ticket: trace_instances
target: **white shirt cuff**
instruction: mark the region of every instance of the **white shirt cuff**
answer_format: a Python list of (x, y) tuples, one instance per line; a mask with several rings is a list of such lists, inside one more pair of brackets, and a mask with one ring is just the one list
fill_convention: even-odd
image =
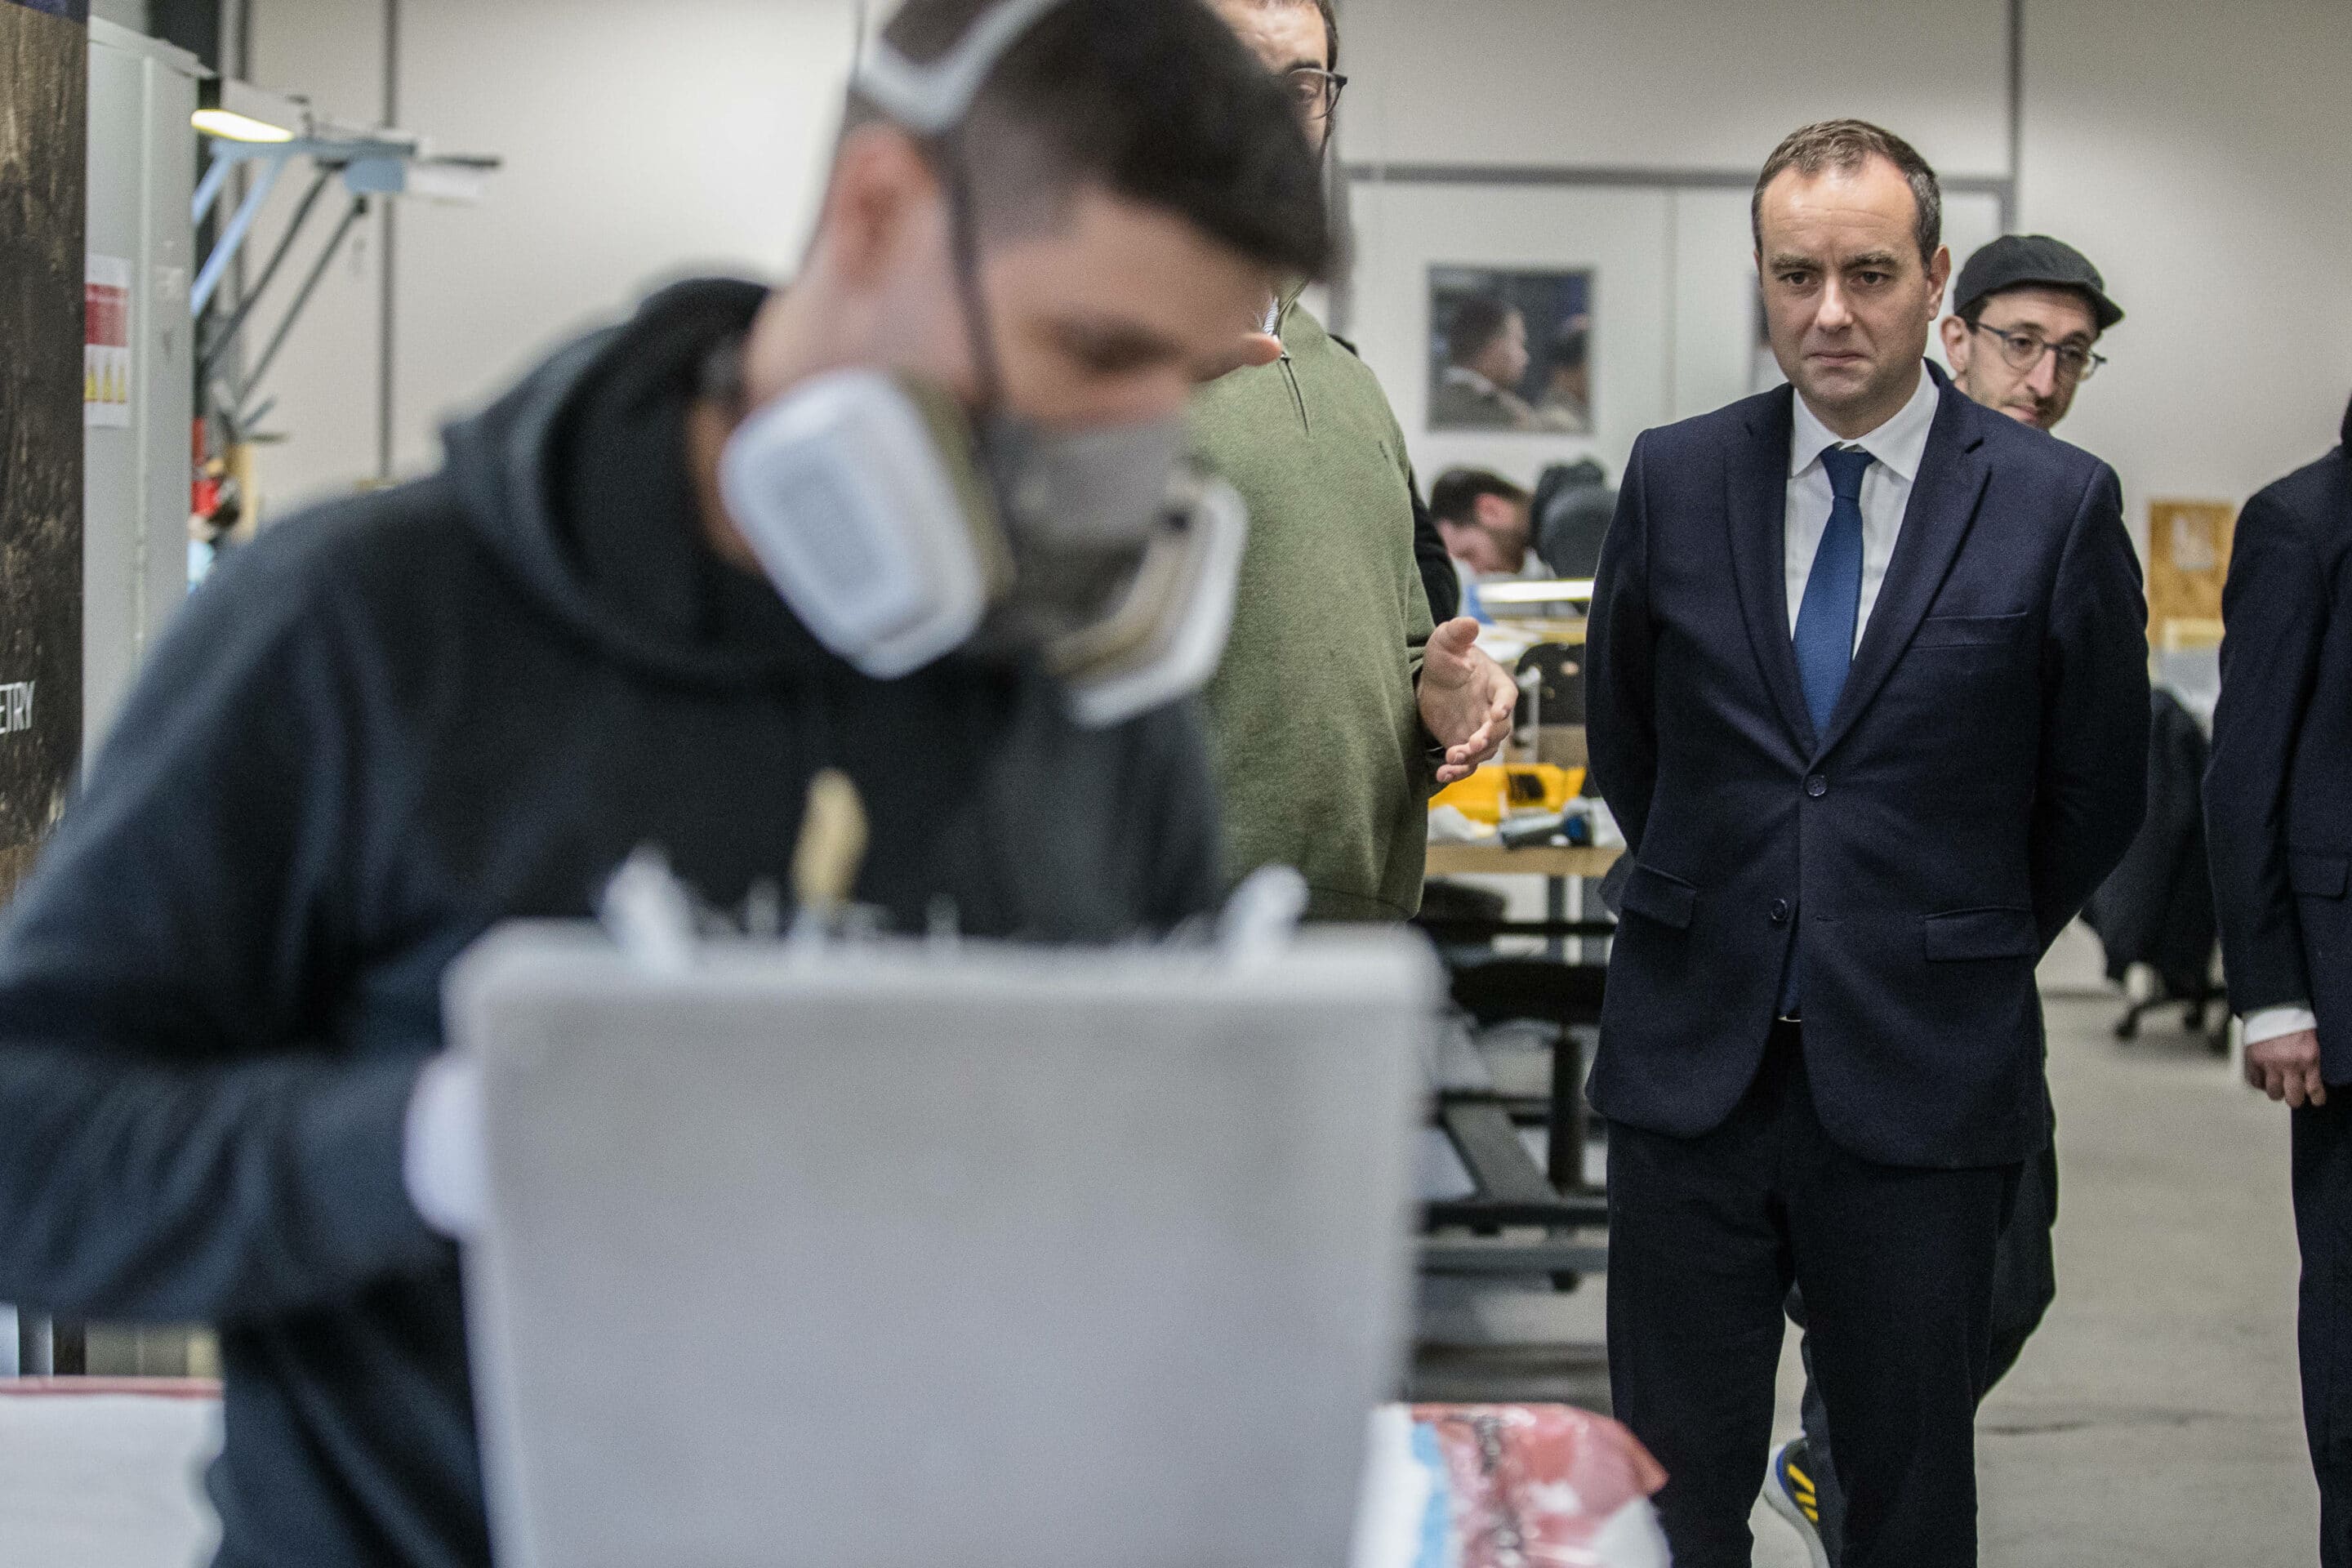
[(487, 1204), (487, 1177), (481, 1079), (478, 1064), (468, 1058), (444, 1055), (428, 1061), (413, 1091), (405, 1120), (403, 1170), (404, 1184), (415, 1209), (432, 1228), (451, 1240), (467, 1241), (478, 1228)]
[(2262, 1009), (2245, 1017), (2243, 1031), (2244, 1043), (2249, 1046), (2292, 1034), (2316, 1029), (2317, 1021), (2314, 1013), (2305, 1005), (2288, 1005)]

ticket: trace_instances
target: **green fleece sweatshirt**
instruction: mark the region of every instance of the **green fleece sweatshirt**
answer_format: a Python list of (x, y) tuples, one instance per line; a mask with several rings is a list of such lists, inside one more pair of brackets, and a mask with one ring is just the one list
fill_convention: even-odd
[(1434, 777), (1417, 710), (1415, 678), (1433, 622), (1415, 562), (1408, 459), (1401, 429), (1372, 373), (1302, 306), (1288, 303), (1279, 323), (1286, 353), (1276, 364), (1235, 372), (1202, 389), (1192, 409), (1198, 454), (1238, 489), (1249, 507), (1249, 535), (1224, 662), (1205, 692), (1213, 754), (1223, 803), (1228, 875), (1234, 880), (1269, 863), (1296, 866), (1311, 888), (1310, 919), (1402, 920), (1418, 910), (1423, 877), (1427, 797)]

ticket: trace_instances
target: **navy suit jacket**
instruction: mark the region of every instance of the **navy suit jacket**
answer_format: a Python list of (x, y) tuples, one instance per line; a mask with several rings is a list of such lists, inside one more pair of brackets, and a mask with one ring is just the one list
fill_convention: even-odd
[(1813, 732), (1790, 636), (1783, 560), (1793, 392), (1785, 387), (1639, 438), (1599, 567), (1588, 647), (1591, 763), (1630, 846), (1591, 1100), (1609, 1118), (1672, 1136), (1698, 1136), (1727, 1119), (1759, 1067), (1792, 938), (1803, 929), (1804, 1056), (1822, 1126), (1849, 1152), (1884, 1164), (1950, 1168), (2015, 1163), (2043, 1146), (2049, 1126), (2035, 963), (2135, 837), (2142, 815), (2149, 716), (2144, 597), (2114, 471), (2089, 455), (1972, 403), (1937, 375), (1941, 396), (1888, 572), (1825, 734)]
[[(2209, 846), (2231, 1005), (2241, 1015), (2301, 1001), (2317, 1015), (2324, 1079), (2334, 1085), (2352, 1080), (2352, 468), (2344, 447), (2254, 496), (2239, 520), (2224, 596), (2223, 680), (2205, 791)], [(2347, 413), (2344, 437), (2352, 446), (2352, 413)]]

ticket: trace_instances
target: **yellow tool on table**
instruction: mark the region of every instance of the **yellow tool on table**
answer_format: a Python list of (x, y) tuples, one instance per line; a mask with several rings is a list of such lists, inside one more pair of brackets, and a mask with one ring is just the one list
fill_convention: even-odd
[(1431, 807), (1452, 805), (1472, 820), (1499, 826), (1509, 814), (1559, 813), (1580, 792), (1587, 770), (1544, 763), (1489, 763), (1477, 768), (1471, 775), (1445, 787), (1431, 799)]

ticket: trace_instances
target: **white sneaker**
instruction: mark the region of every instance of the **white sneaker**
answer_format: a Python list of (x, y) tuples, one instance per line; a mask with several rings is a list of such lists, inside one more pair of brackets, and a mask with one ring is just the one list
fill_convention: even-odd
[(1811, 1472), (1811, 1459), (1806, 1441), (1801, 1436), (1782, 1445), (1772, 1456), (1763, 1488), (1763, 1498), (1771, 1510), (1790, 1524), (1805, 1542), (1812, 1568), (1831, 1568), (1830, 1559), (1821, 1533), (1817, 1492)]

